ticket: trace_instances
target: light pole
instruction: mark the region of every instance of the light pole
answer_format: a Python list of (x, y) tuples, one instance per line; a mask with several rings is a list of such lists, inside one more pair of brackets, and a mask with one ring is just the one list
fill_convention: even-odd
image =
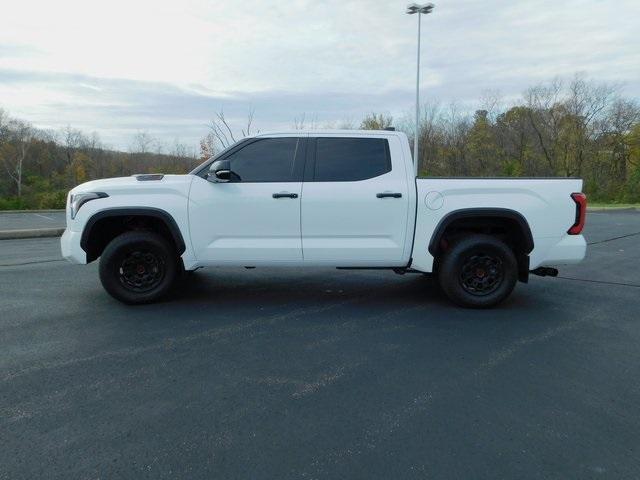
[(414, 144), (414, 169), (417, 176), (419, 163), (418, 152), (419, 122), (419, 95), (420, 73), (420, 54), (421, 32), (421, 14), (427, 14), (431, 13), (434, 7), (434, 4), (430, 3), (419, 5), (421, 4), (412, 3), (407, 6), (406, 14), (418, 14), (418, 32), (417, 55), (416, 95), (415, 114), (416, 118)]

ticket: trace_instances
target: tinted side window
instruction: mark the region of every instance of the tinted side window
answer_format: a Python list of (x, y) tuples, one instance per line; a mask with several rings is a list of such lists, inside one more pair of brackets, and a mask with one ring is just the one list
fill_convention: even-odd
[(317, 138), (314, 181), (357, 181), (376, 177), (391, 171), (391, 166), (388, 149), (388, 143), (386, 139), (366, 138)]
[(294, 162), (300, 138), (265, 138), (251, 143), (228, 157), (233, 175), (232, 181), (241, 182), (287, 182), (294, 181)]

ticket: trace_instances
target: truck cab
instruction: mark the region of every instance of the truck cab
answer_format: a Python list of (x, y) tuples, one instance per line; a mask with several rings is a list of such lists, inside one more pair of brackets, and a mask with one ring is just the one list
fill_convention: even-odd
[(397, 267), (407, 265), (410, 259), (413, 230), (409, 219), (415, 215), (416, 189), (406, 140), (403, 134), (392, 132), (369, 132), (355, 136), (349, 133), (329, 132), (311, 135), (306, 133), (262, 135), (246, 140), (195, 171), (189, 196), (190, 233), (195, 256), (202, 264), (259, 266), (270, 265), (296, 265), (350, 267), (363, 266)]

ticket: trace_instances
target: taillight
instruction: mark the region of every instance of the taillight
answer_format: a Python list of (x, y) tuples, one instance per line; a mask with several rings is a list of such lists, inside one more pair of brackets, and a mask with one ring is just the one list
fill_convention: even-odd
[(567, 233), (571, 235), (577, 235), (581, 233), (583, 229), (585, 224), (587, 205), (587, 196), (583, 193), (572, 193), (571, 197), (576, 204), (576, 213), (575, 222), (568, 231)]

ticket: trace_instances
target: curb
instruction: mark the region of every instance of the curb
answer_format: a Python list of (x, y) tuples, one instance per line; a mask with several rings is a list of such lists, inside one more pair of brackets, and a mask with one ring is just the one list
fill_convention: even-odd
[(0, 240), (19, 239), (38, 238), (55, 237), (59, 237), (64, 233), (65, 228), (48, 228), (46, 229), (33, 229), (11, 230), (0, 231)]
[(623, 212), (640, 211), (640, 207), (587, 207), (587, 212), (601, 212), (599, 213), (606, 212)]
[(14, 214), (35, 213), (54, 213), (65, 212), (65, 209), (34, 209), (30, 210), (0, 210), (0, 214)]

